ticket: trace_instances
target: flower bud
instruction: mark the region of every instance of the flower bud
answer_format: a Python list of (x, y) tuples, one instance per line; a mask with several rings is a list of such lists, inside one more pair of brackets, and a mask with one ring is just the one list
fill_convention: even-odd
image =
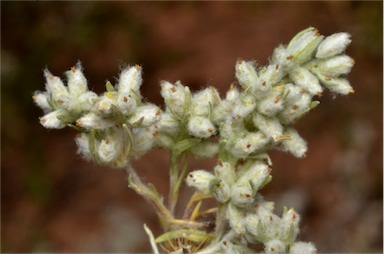
[(254, 202), (254, 197), (255, 193), (250, 184), (249, 181), (245, 182), (246, 181), (238, 181), (232, 186), (231, 195), (231, 202), (235, 205), (240, 207), (244, 207)]
[(249, 163), (242, 168), (240, 175), (237, 181), (237, 183), (250, 183), (252, 188), (255, 192), (262, 188), (266, 183), (270, 181), (271, 175), (270, 177), (271, 168), (266, 164), (260, 161), (255, 161)]
[[(282, 67), (278, 64), (271, 64), (262, 69), (259, 74), (260, 76), (260, 80), (264, 81), (268, 84), (273, 85), (277, 84), (283, 77), (285, 73), (281, 68)], [(264, 87), (264, 89), (260, 90), (266, 92), (270, 88)]]
[(323, 36), (321, 36), (316, 28), (310, 27), (298, 33), (290, 42), (287, 47), (287, 49), (290, 53), (290, 58), (299, 65), (306, 62), (310, 59), (323, 38)]
[(242, 235), (245, 234), (246, 230), (245, 229), (245, 219), (241, 209), (230, 203), (229, 204), (227, 210), (227, 218), (229, 222), (230, 227), (238, 234)]
[(282, 45), (281, 45), (274, 49), (271, 59), (271, 63), (276, 64), (277, 64), (282, 68), (284, 69), (288, 67), (292, 64), (292, 61), (290, 59), (288, 50)]
[(254, 237), (257, 238), (259, 238), (259, 222), (260, 220), (257, 214), (253, 213), (247, 213), (246, 217), (245, 218), (245, 223), (247, 231)]
[(67, 71), (66, 74), (68, 80), (67, 82), (68, 86), (68, 90), (70, 94), (77, 97), (84, 93), (88, 91), (87, 82), (87, 81), (82, 71), (82, 67), (80, 62), (76, 63), (76, 67), (72, 67), (71, 70)]
[(209, 87), (193, 95), (192, 100), (191, 111), (191, 115), (195, 116), (199, 116), (208, 117), (210, 116), (213, 109), (220, 101), (220, 97), (216, 89), (212, 87)]
[(305, 68), (299, 67), (295, 67), (297, 68), (292, 69), (289, 74), (293, 82), (300, 87), (304, 89), (311, 94), (314, 95), (321, 93), (322, 93), (323, 90), (321, 86), (317, 77), (308, 70)]
[(276, 117), (268, 117), (261, 114), (257, 112), (256, 111), (253, 115), (253, 123), (266, 137), (271, 138), (275, 141), (279, 140), (279, 137), (281, 137), (283, 132), (283, 128), (278, 118)]
[(285, 254), (286, 252), (286, 246), (282, 241), (278, 240), (272, 240), (267, 242), (266, 241), (264, 249), (266, 254)]
[(240, 86), (245, 90), (247, 90), (252, 87), (256, 84), (258, 80), (258, 76), (255, 67), (255, 62), (245, 61), (241, 59), (239, 60), (238, 60), (236, 64), (235, 70), (236, 77), (239, 82)]
[(258, 207), (256, 214), (257, 214), (259, 218), (258, 229), (258, 238), (263, 242), (269, 241), (271, 240), (278, 239), (281, 233), (281, 219), (269, 210), (262, 207)]
[(219, 179), (224, 181), (231, 185), (234, 183), (237, 177), (236, 176), (235, 170), (231, 165), (230, 163), (226, 162), (222, 162), (220, 161), (214, 168), (214, 172), (216, 177)]
[(90, 113), (86, 114), (76, 121), (76, 125), (83, 128), (90, 129), (105, 129), (113, 126), (114, 125), (113, 121), (107, 119), (93, 113)]
[(107, 92), (99, 99), (101, 100), (97, 102), (96, 107), (94, 111), (97, 114), (106, 116), (112, 113), (112, 106), (115, 105), (116, 100), (117, 96), (116, 92)]
[(287, 105), (285, 109), (281, 112), (280, 112), (278, 116), (280, 120), (283, 124), (287, 124), (292, 123), (303, 116), (304, 114), (308, 112), (312, 109), (314, 105), (312, 105), (312, 97), (310, 94), (306, 93), (302, 93), (300, 99), (295, 102), (295, 104), (291, 105)]
[(178, 132), (180, 127), (179, 122), (171, 113), (167, 112), (160, 114), (160, 119), (158, 123), (158, 127), (160, 132), (162, 132), (173, 135)]
[(290, 249), (289, 254), (317, 254), (317, 250), (312, 243), (300, 242), (294, 242), (290, 247)]
[(116, 100), (118, 100), (114, 103), (116, 103), (120, 111), (125, 115), (129, 115), (133, 113), (136, 110), (137, 104), (136, 100), (128, 93), (119, 93), (117, 96)]
[(210, 193), (209, 184), (210, 186), (210, 181), (215, 179), (215, 176), (205, 170), (195, 170), (188, 174), (186, 181), (188, 186), (193, 187), (197, 190), (205, 194), (209, 194)]
[(89, 135), (90, 134), (82, 133), (77, 136), (76, 135), (75, 141), (77, 145), (77, 153), (81, 155), (87, 160), (91, 160), (92, 158), (92, 157), (89, 146)]
[(354, 93), (354, 90), (347, 79), (343, 78), (336, 78), (326, 77), (322, 75), (317, 73), (318, 76), (321, 81), (324, 85), (326, 87), (331, 91), (338, 94), (345, 95), (349, 94), (350, 93)]
[(69, 93), (67, 88), (59, 77), (55, 76), (53, 76), (46, 68), (44, 71), (44, 75), (46, 79), (46, 89), (48, 93), (52, 96), (52, 98), (55, 102), (56, 103), (60, 104), (60, 99), (69, 97)]
[(345, 51), (346, 47), (350, 44), (351, 40), (350, 38), (350, 34), (346, 33), (336, 33), (325, 38), (319, 46), (317, 50), (316, 57), (319, 58), (328, 58), (339, 54)]
[(296, 157), (300, 158), (301, 157), (305, 156), (305, 154), (307, 150), (307, 144), (305, 140), (299, 135), (297, 131), (291, 128), (288, 128), (284, 133), (284, 135), (289, 136), (289, 139), (283, 140), (281, 141), (282, 149), (283, 150), (287, 152), (289, 152)]
[(45, 128), (54, 129), (61, 129), (65, 127), (66, 127), (66, 123), (65, 123), (58, 119), (65, 113), (64, 111), (59, 109), (59, 110), (54, 111), (47, 114), (40, 118), (40, 122)]
[(248, 115), (255, 109), (256, 105), (256, 103), (254, 97), (250, 95), (247, 95), (243, 94), (236, 102), (233, 106), (232, 113), (233, 117), (234, 117), (239, 120), (240, 119), (244, 118)]
[(161, 94), (164, 99), (166, 105), (172, 114), (173, 114), (178, 118), (182, 119), (186, 116), (185, 115), (190, 108), (190, 104), (191, 100), (190, 96), (190, 91), (188, 87), (183, 86), (180, 82), (176, 82), (175, 85), (172, 84), (166, 81), (162, 81), (161, 84)]
[(137, 158), (141, 156), (151, 149), (154, 145), (158, 134), (157, 126), (153, 125), (145, 128), (134, 128), (132, 129), (133, 137), (133, 146), (132, 157), (136, 157)]
[(125, 94), (130, 94), (134, 93), (139, 94), (139, 90), (142, 83), (142, 74), (141, 67), (137, 65), (136, 66), (125, 68), (121, 73), (119, 78), (118, 89), (118, 93)]
[(81, 107), (81, 111), (86, 112), (90, 111), (94, 106), (98, 98), (98, 96), (96, 93), (89, 91), (82, 94), (78, 97), (78, 106)]
[(201, 138), (207, 138), (213, 135), (216, 131), (216, 129), (212, 123), (208, 118), (198, 116), (194, 116), (189, 119), (188, 124), (188, 130), (190, 134), (196, 137)]
[(237, 88), (232, 88), (227, 92), (226, 97), (226, 99), (221, 101), (216, 107), (214, 107), (212, 114), (212, 119), (214, 123), (218, 124), (231, 115), (233, 107), (238, 100), (240, 94)]
[(282, 217), (281, 224), (282, 229), (282, 233), (280, 237), (281, 240), (286, 243), (289, 244), (295, 241), (297, 236), (299, 232), (299, 228), (300, 216), (293, 210), (295, 209), (288, 209), (290, 210), (285, 209), (285, 210)]
[(50, 104), (49, 106), (48, 96), (47, 92), (35, 91), (32, 97), (37, 106), (41, 108), (44, 112), (44, 113), (48, 113), (48, 112), (52, 111)]
[(140, 123), (139, 125), (143, 127), (147, 127), (152, 125), (158, 121), (159, 121), (162, 110), (157, 106), (153, 104), (149, 103), (148, 103), (141, 106), (137, 107), (135, 111), (131, 117), (129, 119), (129, 123), (131, 124)]
[(217, 201), (223, 203), (227, 202), (230, 198), (231, 194), (231, 188), (229, 185), (229, 184), (222, 180), (217, 179), (213, 179), (215, 180), (210, 181), (210, 187), (209, 185), (210, 191)]
[(350, 57), (346, 55), (339, 55), (319, 62), (317, 68), (319, 72), (325, 76), (336, 77), (340, 76), (341, 75), (345, 75), (349, 73), (354, 64), (354, 60)]
[(284, 107), (282, 98), (282, 94), (284, 87), (280, 86), (282, 87), (276, 87), (270, 91), (266, 97), (257, 105), (258, 111), (263, 114), (270, 117), (275, 115), (282, 110), (283, 110)]
[(229, 149), (233, 155), (239, 158), (244, 158), (248, 156), (248, 155), (265, 147), (265, 146), (269, 141), (267, 137), (263, 134), (260, 132), (248, 132), (244, 137), (236, 139), (234, 145), (229, 148)]
[(300, 87), (291, 83), (287, 83), (284, 87), (284, 96), (283, 94), (284, 102), (285, 106), (289, 105), (293, 105), (299, 100), (300, 100), (304, 92)]
[(118, 131), (116, 130), (118, 129), (113, 129), (109, 131), (108, 130), (107, 136), (103, 139), (101, 140), (99, 145), (98, 148), (98, 157), (102, 163), (107, 163), (105, 164), (111, 163), (118, 158), (122, 151), (122, 137)]

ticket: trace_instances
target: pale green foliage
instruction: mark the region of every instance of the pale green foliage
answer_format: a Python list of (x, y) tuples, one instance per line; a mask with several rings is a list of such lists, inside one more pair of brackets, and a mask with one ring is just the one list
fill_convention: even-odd
[[(60, 79), (45, 71), (46, 91), (33, 94), (36, 104), (42, 108), (45, 114), (40, 120), (43, 127), (59, 129), (69, 125), (81, 133), (76, 139), (79, 153), (89, 160), (116, 167), (126, 167), (130, 175), (129, 185), (153, 205), (166, 232), (155, 240), (147, 227), (155, 254), (159, 243), (167, 251), (213, 253), (240, 253), (249, 252), (248, 243), (262, 243), (266, 253), (304, 253), (313, 254), (317, 251), (311, 243), (295, 242), (299, 232), (300, 216), (292, 209), (285, 209), (281, 217), (273, 213), (273, 203), (264, 200), (259, 190), (271, 181), (272, 164), (267, 154), (269, 150), (274, 148), (289, 152), (297, 157), (304, 157), (307, 151), (307, 143), (291, 125), (320, 103), (313, 98), (323, 93), (323, 86), (335, 94), (346, 94), (354, 92), (345, 76), (349, 73), (354, 63), (353, 59), (343, 53), (351, 41), (347, 33), (338, 33), (325, 38), (314, 28), (310, 27), (297, 34), (286, 47), (282, 45), (275, 49), (268, 66), (258, 68), (253, 61), (237, 60), (235, 72), (239, 87), (232, 85), (223, 100), (215, 88), (210, 87), (194, 93), (179, 81), (174, 84), (166, 81), (161, 81), (161, 93), (166, 105), (164, 110), (153, 104), (143, 101), (140, 92), (142, 80), (140, 66), (128, 67), (122, 71), (118, 83), (114, 86), (107, 81), (105, 93), (99, 96), (89, 90), (80, 63), (67, 72), (67, 87)], [(129, 161), (142, 155), (156, 146), (171, 150), (170, 193), (168, 208), (153, 185), (143, 183), (130, 166)], [(188, 185), (197, 191), (188, 204), (183, 219), (176, 219), (174, 212), (180, 187), (185, 178)], [(216, 227), (213, 233), (196, 219), (204, 213), (199, 210), (204, 198), (214, 198), (217, 202), (217, 210), (205, 211), (216, 215)], [(199, 169), (187, 173), (188, 159), (190, 155), (200, 158), (218, 156), (217, 164), (213, 170)]]

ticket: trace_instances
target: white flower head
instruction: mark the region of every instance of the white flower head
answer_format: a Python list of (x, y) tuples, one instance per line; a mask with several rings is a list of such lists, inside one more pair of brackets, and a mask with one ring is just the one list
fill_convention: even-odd
[(208, 138), (213, 135), (216, 131), (216, 129), (212, 122), (207, 118), (198, 116), (194, 116), (189, 119), (188, 124), (188, 130), (191, 135), (200, 138)]
[(231, 188), (229, 184), (222, 180), (216, 179), (210, 182), (210, 191), (217, 201), (223, 203), (227, 202), (230, 199), (231, 195)]
[(135, 93), (139, 96), (139, 90), (142, 83), (142, 68), (138, 65), (135, 66), (126, 68), (121, 72), (119, 79), (118, 88), (118, 93), (126, 94), (130, 94)]
[(271, 240), (265, 243), (265, 245), (264, 250), (266, 254), (285, 254), (286, 252), (286, 246), (282, 241), (278, 240)]
[(323, 39), (323, 36), (319, 34), (319, 32), (316, 28), (310, 27), (298, 33), (290, 42), (287, 47), (287, 50), (290, 52), (290, 56), (295, 63), (300, 64), (304, 63), (311, 59), (316, 49), (320, 43)]
[(40, 118), (40, 122), (45, 128), (52, 129), (61, 129), (67, 126), (66, 125), (63, 121), (62, 122), (59, 118), (66, 114), (65, 113), (63, 110), (57, 110), (49, 113)]
[(320, 94), (323, 90), (319, 82), (318, 78), (307, 69), (305, 68), (300, 67), (296, 67), (291, 70), (289, 74), (293, 82), (298, 86), (302, 88), (309, 93), (313, 95)]
[(138, 125), (145, 127), (151, 126), (160, 120), (160, 116), (162, 112), (160, 108), (154, 104), (148, 103), (141, 106), (137, 107), (131, 118), (130, 117), (129, 122), (132, 124), (137, 123), (141, 123)]
[(230, 145), (229, 149), (233, 155), (239, 158), (244, 158), (248, 156), (248, 155), (265, 147), (265, 146), (269, 141), (269, 140), (265, 135), (260, 132), (248, 132), (244, 137), (236, 139), (235, 143), (231, 147)]
[[(92, 156), (89, 145), (89, 134), (85, 133), (82, 133), (77, 136), (76, 135), (75, 141), (77, 145), (77, 153), (81, 155), (87, 160), (92, 160)], [(97, 144), (98, 146), (98, 141), (95, 141)]]
[(318, 47), (316, 55), (317, 58), (328, 58), (339, 54), (345, 51), (346, 47), (351, 43), (350, 34), (346, 33), (342, 32), (344, 33), (337, 33), (329, 36), (324, 39)]
[(253, 203), (254, 199), (255, 193), (250, 184), (249, 181), (238, 181), (232, 186), (231, 195), (231, 203), (239, 207), (245, 207)]
[(99, 145), (98, 148), (98, 156), (101, 162), (106, 164), (111, 163), (118, 159), (119, 155), (121, 155), (123, 147), (122, 146), (122, 141), (123, 139), (120, 132), (116, 129), (112, 129), (112, 131), (108, 131), (108, 135), (103, 139), (101, 140)]
[(294, 242), (290, 247), (290, 249), (289, 254), (317, 254), (317, 250), (312, 243), (300, 242)]
[(228, 206), (226, 215), (229, 222), (230, 227), (234, 230), (237, 234), (244, 235), (246, 231), (245, 217), (243, 211), (239, 208), (231, 203), (229, 203)]
[(187, 105), (189, 100), (190, 92), (189, 88), (187, 86), (183, 86), (179, 81), (174, 84), (174, 85), (169, 82), (165, 81), (161, 81), (161, 94), (164, 99), (166, 105), (172, 114), (179, 118), (183, 118), (189, 109), (190, 105)]
[(78, 62), (75, 67), (72, 67), (71, 70), (67, 71), (66, 74), (68, 80), (67, 84), (69, 93), (74, 96), (79, 96), (84, 93), (88, 91), (87, 82), (87, 81), (83, 73), (81, 64), (82, 63)]
[(187, 185), (194, 188), (199, 191), (206, 194), (209, 194), (210, 192), (209, 186), (211, 181), (215, 179), (214, 175), (205, 170), (196, 170), (189, 173), (186, 179)]
[(70, 96), (67, 88), (59, 77), (55, 76), (53, 76), (46, 68), (44, 71), (44, 75), (46, 79), (46, 89), (49, 94), (50, 94), (52, 98), (56, 103), (61, 104), (60, 102), (63, 98), (67, 98)]
[(275, 87), (269, 91), (269, 93), (257, 104), (257, 108), (259, 112), (267, 116), (273, 116), (284, 109), (284, 107), (282, 97), (284, 89), (284, 86), (277, 86), (279, 87)]
[(297, 214), (293, 208), (288, 210), (286, 208), (283, 214), (281, 222), (282, 232), (280, 239), (286, 243), (289, 244), (295, 241), (297, 236), (299, 232), (299, 227), (300, 217), (298, 213)]
[(48, 113), (53, 110), (49, 104), (49, 96), (47, 92), (35, 91), (32, 97), (37, 106), (38, 106), (45, 112), (43, 113)]
[(255, 63), (250, 61), (245, 61), (241, 59), (239, 59), (236, 64), (235, 70), (236, 77), (240, 85), (244, 90), (248, 90), (250, 88), (254, 87), (258, 81), (258, 77), (255, 66)]
[(339, 76), (348, 74), (351, 70), (355, 62), (352, 58), (346, 55), (341, 55), (320, 61), (317, 64), (317, 68), (319, 72), (325, 76), (332, 77), (337, 77)]
[(299, 158), (305, 156), (307, 151), (307, 144), (305, 140), (299, 135), (297, 131), (292, 128), (288, 128), (284, 133), (284, 135), (289, 137), (289, 139), (286, 139), (281, 141), (282, 149), (287, 152), (289, 152), (294, 155), (294, 156)]
[(276, 141), (282, 136), (283, 131), (283, 127), (280, 122), (280, 120), (276, 117), (268, 117), (261, 114), (257, 112), (255, 112), (253, 116), (253, 124), (267, 137), (271, 138)]
[(219, 94), (215, 88), (211, 87), (208, 87), (198, 92), (193, 95), (192, 100), (191, 111), (191, 115), (196, 116), (201, 116), (209, 118), (211, 114), (213, 109), (221, 100)]

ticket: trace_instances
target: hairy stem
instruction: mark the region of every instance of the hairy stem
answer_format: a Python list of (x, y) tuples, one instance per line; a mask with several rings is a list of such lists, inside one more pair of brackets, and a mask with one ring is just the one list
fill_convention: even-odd
[(154, 188), (152, 188), (141, 181), (135, 170), (129, 165), (125, 168), (129, 174), (129, 187), (133, 189), (138, 194), (144, 197), (144, 199), (154, 207), (164, 228), (164, 229), (168, 228), (169, 222), (174, 219), (172, 214), (166, 207), (163, 202), (162, 197), (158, 194)]

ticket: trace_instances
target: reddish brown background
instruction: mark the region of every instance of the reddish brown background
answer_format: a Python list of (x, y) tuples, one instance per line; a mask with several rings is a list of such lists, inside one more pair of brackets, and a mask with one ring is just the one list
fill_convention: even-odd
[[(338, 252), (382, 252), (382, 202), (383, 164), (382, 105), (383, 101), (382, 50), (382, 2), (323, 2), (128, 2), (63, 2), (59, 3), (39, 2), (1, 2), (1, 21), (1, 79), (2, 83), (1, 104), (1, 248), (2, 252), (150, 252), (142, 224), (147, 223), (156, 234), (160, 233), (154, 213), (149, 206), (128, 188), (124, 172), (101, 167), (84, 161), (77, 155), (73, 138), (76, 133), (70, 130), (47, 131), (38, 124), (38, 118), (42, 113), (33, 104), (31, 98), (33, 91), (44, 89), (43, 68), (47, 66), (55, 74), (60, 75), (81, 59), (91, 87), (98, 92), (102, 91), (106, 79), (115, 80), (123, 64), (141, 64), (144, 69), (143, 93), (149, 101), (161, 104), (158, 81), (164, 79), (172, 82), (179, 80), (196, 90), (209, 84), (218, 88), (223, 96), (234, 78), (234, 64), (238, 58), (253, 59), (265, 65), (274, 48), (281, 43), (286, 43), (299, 31), (309, 26), (315, 26), (325, 35), (345, 30), (352, 34), (353, 41), (347, 52), (357, 63), (349, 77), (357, 93), (349, 96), (333, 98), (329, 93), (325, 94), (319, 107), (295, 125), (309, 143), (309, 156), (301, 161), (281, 152), (270, 153), (274, 162), (273, 181), (262, 191), (268, 199), (276, 201), (277, 211), (284, 205), (296, 207), (303, 217), (301, 239), (314, 242), (321, 253)], [(168, 153), (155, 150), (134, 164), (141, 175), (156, 184), (164, 194), (167, 190), (167, 169)], [(213, 166), (213, 160), (202, 163), (193, 162), (191, 168)]]

